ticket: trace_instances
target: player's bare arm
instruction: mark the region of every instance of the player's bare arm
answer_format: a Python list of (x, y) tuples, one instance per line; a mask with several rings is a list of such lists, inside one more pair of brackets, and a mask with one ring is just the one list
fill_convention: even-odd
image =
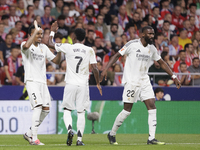
[(163, 60), (164, 59), (161, 59), (157, 61), (161, 66), (162, 69), (164, 70), (173, 78), (177, 88), (178, 90), (181, 86), (181, 83), (175, 75), (173, 75), (173, 73), (171, 69), (169, 67)]
[(35, 29), (33, 33), (26, 42), (23, 46), (23, 50), (25, 50), (29, 49), (29, 48), (33, 43), (36, 36), (39, 32), (40, 30), (41, 32), (41, 28), (39, 28), (36, 20), (34, 22)]
[(92, 70), (92, 71), (94, 74), (95, 79), (97, 84), (97, 88), (98, 88), (100, 94), (102, 95), (102, 89), (100, 85), (99, 76), (99, 71), (97, 67), (97, 64), (91, 64)]
[(48, 46), (50, 48), (55, 49), (55, 43), (53, 41), (54, 35), (57, 31), (58, 29), (58, 25), (56, 20), (52, 25), (51, 28), (51, 32), (49, 38), (47, 47)]
[(118, 60), (121, 55), (118, 51), (111, 59), (108, 63), (107, 65), (101, 74), (100, 81), (101, 83), (104, 77), (105, 77), (105, 81), (107, 78), (107, 71), (111, 66), (112, 65)]

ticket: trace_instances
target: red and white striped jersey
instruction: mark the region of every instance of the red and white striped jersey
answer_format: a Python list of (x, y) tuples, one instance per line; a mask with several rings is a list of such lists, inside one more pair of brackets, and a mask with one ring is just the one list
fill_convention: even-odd
[(9, 26), (14, 27), (15, 26), (15, 22), (20, 21), (20, 17), (18, 16), (10, 16), (9, 21)]
[(65, 20), (65, 25), (70, 26), (68, 25), (73, 25), (71, 24), (75, 23), (75, 19), (72, 17), (67, 17)]
[(91, 20), (88, 20), (85, 15), (83, 16), (84, 24), (88, 24), (89, 21), (91, 21), (95, 23), (97, 22), (97, 19), (94, 17), (91, 18)]
[(22, 31), (20, 31), (16, 36), (15, 40), (13, 42), (17, 44), (21, 44), (24, 40), (23, 38), (26, 36), (26, 32)]
[(171, 11), (168, 9), (162, 9), (160, 13), (162, 18), (164, 19), (165, 15), (167, 14), (171, 14)]
[(163, 20), (161, 16), (159, 15), (157, 19), (153, 16), (152, 17), (153, 24), (155, 24), (156, 20), (158, 21), (157, 28), (157, 29), (161, 29), (163, 25), (164, 20)]
[(79, 0), (74, 0), (75, 6), (82, 10), (85, 10), (89, 5), (89, 4), (88, 0), (83, 0), (83, 2), (82, 2)]

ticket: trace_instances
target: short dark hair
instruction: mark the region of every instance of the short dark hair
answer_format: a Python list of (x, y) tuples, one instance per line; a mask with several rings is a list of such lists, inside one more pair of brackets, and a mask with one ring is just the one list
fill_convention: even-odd
[(44, 8), (44, 11), (47, 7), (52, 8), (48, 5), (46, 5)]
[(11, 36), (13, 35), (9, 33), (7, 35), (6, 33), (5, 39), (10, 35)]
[(167, 51), (163, 51), (161, 54), (161, 57), (164, 61), (164, 57), (168, 55), (168, 52)]
[(1, 20), (9, 19), (9, 15), (3, 15), (1, 18)]
[(85, 10), (86, 13), (88, 10), (88, 9), (92, 9), (93, 13), (94, 16), (95, 14), (95, 10), (93, 6), (94, 5), (89, 5)]
[(143, 33), (148, 29), (154, 29), (150, 26), (146, 26), (142, 28), (142, 33)]
[(163, 36), (165, 35), (161, 32), (157, 32), (154, 37), (154, 39), (158, 39), (159, 36)]
[(88, 32), (93, 32), (94, 34), (94, 31), (93, 30), (89, 30), (86, 32), (90, 33)]
[(90, 21), (89, 20), (88, 25), (93, 25), (94, 26), (95, 25), (94, 22)]
[(65, 20), (66, 18), (66, 16), (64, 15), (59, 15), (57, 19), (60, 20)]
[(75, 29), (75, 33), (77, 40), (79, 40), (81, 43), (85, 38), (85, 34), (86, 36), (85, 30), (80, 28), (76, 28), (78, 29)]
[(197, 8), (197, 5), (195, 3), (191, 3), (189, 6), (190, 9), (192, 6), (193, 6)]
[[(33, 23), (29, 28), (28, 30), (28, 34), (31, 35), (32, 30), (36, 28), (35, 27)], [(39, 25), (37, 26), (41, 28), (41, 26)]]
[(54, 37), (55, 40), (57, 38), (62, 39), (63, 37), (63, 35), (59, 32), (57, 32)]
[(41, 1), (39, 0), (33, 0), (33, 4), (34, 3), (37, 1)]
[(50, 65), (51, 66), (53, 65), (51, 63), (47, 63), (46, 66), (47, 69)]
[(157, 88), (154, 90), (155, 96), (157, 92), (158, 93), (161, 92), (164, 93), (164, 90), (161, 88)]
[(157, 8), (160, 9), (159, 6), (155, 6), (154, 8), (153, 6), (153, 12), (154, 10), (155, 9)]
[(118, 24), (112, 23), (110, 27), (112, 28), (112, 26), (117, 26), (118, 29)]
[(188, 65), (184, 62), (182, 62), (178, 65), (181, 67), (181, 65)]
[(187, 52), (185, 50), (181, 50), (180, 49), (179, 54), (182, 52)]
[(189, 48), (189, 45), (193, 45), (191, 43), (187, 43), (186, 45), (185, 43), (184, 49), (186, 52), (186, 48)]
[(27, 11), (30, 7), (35, 7), (32, 5), (28, 5), (27, 7)]
[(170, 24), (170, 22), (166, 20), (163, 22), (163, 24), (166, 23)]
[(199, 60), (199, 57), (194, 57), (192, 60), (193, 63), (195, 61), (193, 60), (197, 60), (195, 59)]
[(16, 21), (15, 24), (16, 25), (19, 23), (23, 23), (20, 21)]
[(12, 47), (11, 50), (12, 51), (14, 49), (20, 49), (20, 46), (18, 45), (16, 45)]

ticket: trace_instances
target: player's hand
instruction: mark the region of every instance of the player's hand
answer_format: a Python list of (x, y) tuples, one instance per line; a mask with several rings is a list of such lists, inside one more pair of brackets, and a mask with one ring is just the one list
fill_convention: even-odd
[(97, 87), (101, 96), (102, 96), (102, 89), (100, 85), (101, 84), (97, 84)]
[(100, 79), (100, 83), (101, 81), (102, 83), (104, 76), (106, 81), (107, 79), (107, 72), (108, 71), (104, 70), (103, 71), (101, 74)]
[(56, 20), (52, 25), (51, 27), (51, 31), (55, 32), (56, 33), (58, 29), (58, 25)]
[(176, 85), (176, 86), (178, 90), (181, 86), (181, 84), (178, 78), (175, 78), (174, 81)]
[(34, 20), (34, 25), (37, 32), (41, 29), (40, 26), (39, 28), (36, 20)]

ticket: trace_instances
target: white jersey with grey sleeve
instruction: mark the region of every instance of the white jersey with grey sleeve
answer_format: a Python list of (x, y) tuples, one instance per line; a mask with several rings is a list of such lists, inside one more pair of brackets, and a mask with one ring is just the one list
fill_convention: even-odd
[(122, 83), (129, 83), (135, 85), (140, 85), (141, 82), (140, 79), (143, 79), (148, 77), (149, 63), (153, 60), (157, 61), (162, 58), (158, 55), (157, 50), (154, 45), (152, 45), (148, 44), (145, 48), (142, 43), (140, 39), (135, 39), (137, 40), (132, 40), (125, 44), (118, 52), (123, 56), (123, 55), (127, 55), (125, 64), (123, 76)]
[(89, 64), (93, 64), (97, 63), (94, 51), (92, 48), (79, 43), (73, 44), (73, 45), (65, 43), (66, 44), (55, 44), (55, 48), (57, 52), (61, 52), (65, 53), (66, 60), (67, 66), (66, 74), (65, 79), (66, 83), (72, 84), (75, 85), (88, 85), (89, 73)]
[(55, 56), (49, 49), (45, 44), (38, 44), (37, 48), (33, 43), (27, 50), (25, 50), (23, 49), (23, 45), (26, 43), (25, 41), (21, 43), (21, 48), (23, 63), (24, 63), (25, 77), (24, 81), (26, 84), (26, 81), (34, 81), (42, 83), (46, 83), (46, 59), (48, 59), (50, 61), (54, 59), (55, 57)]

